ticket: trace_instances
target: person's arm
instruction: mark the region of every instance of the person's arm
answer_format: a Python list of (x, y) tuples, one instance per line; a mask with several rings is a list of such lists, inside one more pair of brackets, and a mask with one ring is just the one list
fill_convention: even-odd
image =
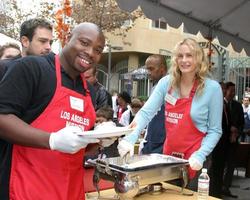
[(136, 115), (132, 123), (130, 124), (136, 124), (135, 129), (131, 134), (125, 137), (125, 141), (126, 140), (132, 144), (134, 144), (137, 140), (139, 136), (139, 135), (146, 126), (157, 113), (163, 103), (165, 103), (164, 99), (167, 92), (168, 84), (169, 80), (169, 76), (166, 76), (161, 79), (158, 83), (153, 92), (142, 108), (139, 111)]
[(209, 99), (208, 104), (208, 122), (207, 120), (208, 127), (206, 135), (203, 139), (201, 145), (201, 146), (198, 151), (195, 152), (192, 156), (199, 160), (201, 164), (205, 161), (206, 157), (207, 156), (211, 153), (214, 148), (219, 140), (222, 134), (222, 121), (223, 101), (223, 96), (221, 88), (219, 84), (215, 84), (212, 89), (211, 96), (207, 99)]
[[(66, 153), (75, 153), (80, 149), (86, 147), (88, 143), (96, 143), (100, 140), (91, 140), (79, 135), (82, 134), (82, 129), (73, 126), (65, 127), (59, 130), (54, 130), (54, 132), (50, 133), (32, 127), (26, 118), (27, 124), (24, 119), (25, 117), (24, 113), (28, 112), (27, 109), (30, 105), (30, 102), (35, 102), (36, 93), (38, 86), (44, 86), (46, 81), (41, 82), (41, 72), (47, 66), (42, 66), (43, 68), (38, 64), (38, 56), (35, 60), (31, 56), (12, 63), (14, 65), (9, 68), (4, 78), (0, 83), (0, 138), (9, 142), (15, 144), (39, 148), (45, 148), (53, 150), (57, 150)], [(33, 121), (34, 117), (29, 119)], [(33, 115), (30, 111), (29, 115)], [(49, 91), (47, 95), (51, 94)], [(47, 82), (47, 84), (52, 82)]]
[(44, 134), (45, 132), (39, 130), (32, 127), (22, 119), (25, 113), (30, 101), (34, 100), (31, 95), (36, 95), (33, 91), (37, 91), (40, 74), (40, 66), (36, 60), (27, 57), (22, 59), (16, 60), (9, 62), (9, 67), (4, 79), (0, 84), (0, 91), (1, 89), (0, 98), (0, 138), (1, 138), (15, 144), (44, 148), (49, 148), (49, 134)]
[(15, 115), (11, 114), (0, 114), (0, 138), (1, 138), (12, 143), (26, 146), (49, 149), (49, 140), (50, 134), (44, 131), (34, 128), (17, 117)]

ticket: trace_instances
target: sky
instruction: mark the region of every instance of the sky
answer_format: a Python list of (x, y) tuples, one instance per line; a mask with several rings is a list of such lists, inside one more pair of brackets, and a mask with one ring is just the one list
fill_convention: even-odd
[(40, 1), (41, 2), (47, 2), (51, 3), (49, 2), (53, 3), (51, 2), (55, 3), (59, 3), (63, 0), (17, 0), (18, 5), (19, 5), (22, 10), (27, 12), (27, 11), (31, 10), (35, 11), (33, 10), (39, 10)]
[[(56, 0), (16, 0), (18, 5), (22, 11), (26, 12), (30, 12), (30, 10), (34, 11), (37, 10), (38, 12), (39, 8), (39, 3), (42, 2), (55, 2), (59, 3), (62, 1)], [(0, 45), (2, 45), (8, 42), (14, 42), (20, 45), (20, 42), (8, 37), (5, 35), (1, 34), (0, 37)], [(61, 48), (59, 42), (58, 43), (57, 41), (52, 44), (52, 48), (55, 53), (57, 53), (59, 52)], [(28, 17), (31, 18), (36, 17), (36, 13), (35, 16), (31, 15)], [(5, 0), (7, 1), (9, 0)]]

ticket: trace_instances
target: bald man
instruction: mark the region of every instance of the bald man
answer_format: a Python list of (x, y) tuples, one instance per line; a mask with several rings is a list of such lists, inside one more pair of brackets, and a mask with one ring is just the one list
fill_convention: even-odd
[(81, 23), (73, 29), (67, 40), (66, 44), (59, 55), (50, 54), (39, 57), (33, 57), (29, 56), (12, 62), (12, 65), (6, 74), (4, 80), (0, 84), (0, 162), (0, 200), (12, 199), (19, 200), (49, 199), (58, 200), (75, 200), (84, 199), (83, 172), (83, 160), (85, 149), (89, 143), (95, 143), (100, 142), (96, 139), (89, 139), (83, 136), (83, 131), (87, 131), (93, 127), (95, 122), (95, 111), (92, 102), (92, 96), (91, 89), (82, 75), (87, 70), (100, 61), (105, 42), (104, 34), (95, 24), (89, 23)]
[[(164, 106), (163, 104), (161, 108), (148, 125), (144, 140), (146, 141), (143, 145), (142, 153), (144, 154), (155, 153), (162, 153), (163, 149), (163, 145), (165, 140), (165, 123)], [(150, 55), (146, 60), (145, 64), (148, 71), (148, 75), (150, 80), (152, 81), (154, 86), (153, 87), (151, 91), (151, 93), (160, 79), (167, 74), (167, 66), (165, 58), (163, 55), (153, 54), (155, 55)]]

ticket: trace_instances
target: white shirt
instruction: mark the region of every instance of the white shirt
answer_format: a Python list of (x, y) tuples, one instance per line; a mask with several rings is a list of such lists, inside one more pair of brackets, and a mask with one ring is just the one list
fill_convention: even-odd
[(127, 110), (123, 112), (120, 120), (119, 121), (120, 124), (124, 126), (128, 126), (130, 123), (130, 114), (131, 108), (128, 108)]
[(112, 96), (112, 107), (114, 112), (113, 117), (115, 120), (117, 117), (118, 108), (117, 101), (117, 96)]

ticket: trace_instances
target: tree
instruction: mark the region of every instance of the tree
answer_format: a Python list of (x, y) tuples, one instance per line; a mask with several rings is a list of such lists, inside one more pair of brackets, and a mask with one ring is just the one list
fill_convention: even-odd
[(55, 31), (57, 35), (57, 37), (60, 41), (62, 46), (64, 46), (67, 38), (67, 36), (69, 32), (71, 27), (70, 28), (71, 23), (72, 7), (70, 0), (64, 0), (62, 3), (61, 7), (56, 11), (54, 15), (55, 23)]
[(23, 21), (28, 19), (28, 17), (33, 16), (44, 17), (49, 20), (53, 22), (55, 26), (55, 31), (57, 36), (60, 40), (63, 46), (67, 34), (73, 26), (81, 22), (87, 21), (95, 23), (100, 26), (103, 31), (111, 33), (120, 36), (125, 39), (127, 31), (133, 26), (125, 26), (121, 28), (126, 21), (131, 21), (132, 25), (136, 18), (142, 16), (141, 10), (131, 13), (121, 10), (118, 6), (115, 0), (64, 0), (58, 3), (60, 4), (53, 3), (49, 3), (43, 0), (37, 0), (40, 1), (39, 12), (35, 13), (31, 10), (27, 12), (28, 14), (21, 12), (21, 10), (18, 6), (16, 0), (7, 1), (8, 7), (6, 11), (0, 13), (1, 18), (0, 22), (1, 32), (13, 38), (18, 39), (18, 36), (20, 25)]
[(50, 4), (42, 1), (43, 0), (37, 0), (42, 2), (41, 3), (37, 5), (36, 6), (24, 11), (20, 6), (20, 4), (18, 4), (17, 0), (5, 0), (2, 5), (3, 5), (2, 9), (0, 6), (0, 33), (2, 33), (14, 39), (19, 40), (19, 33), (21, 24), (26, 20), (27, 20), (34, 17), (42, 17), (47, 18), (47, 16), (51, 14), (53, 10), (53, 5)]
[(6, 1), (4, 6), (5, 7), (0, 10), (0, 32), (14, 39), (19, 39), (19, 28), (22, 21), (27, 18), (29, 14), (27, 13), (22, 12), (18, 5), (16, 0), (12, 0), (10, 1)]
[(68, 0), (64, 0), (61, 7), (56, 12), (54, 16), (56, 23), (56, 28), (55, 28), (58, 37), (61, 41), (63, 47), (67, 34), (72, 27), (76, 24), (87, 21), (92, 22), (98, 25), (102, 30), (113, 34), (118, 36), (122, 36), (123, 42), (129, 44), (129, 43), (124, 40), (127, 32), (132, 26), (124, 26), (121, 30), (121, 28), (126, 21), (134, 22), (136, 18), (142, 16), (142, 11), (138, 10), (132, 13), (127, 12), (120, 9), (117, 4), (115, 0), (84, 0), (72, 1), (72, 3)]
[[(130, 13), (120, 9), (117, 4), (115, 0), (81, 0), (77, 1), (73, 1), (73, 9), (72, 18), (76, 21), (74, 22), (78, 23), (86, 21), (92, 22), (97, 24), (103, 31), (111, 33), (115, 35), (120, 36), (124, 39), (128, 30), (132, 28), (132, 26), (123, 26), (125, 22), (126, 22), (130, 21), (132, 25), (135, 20), (139, 17), (143, 15), (142, 11), (139, 9), (132, 13)], [(126, 44), (125, 40), (122, 41), (124, 41)]]

